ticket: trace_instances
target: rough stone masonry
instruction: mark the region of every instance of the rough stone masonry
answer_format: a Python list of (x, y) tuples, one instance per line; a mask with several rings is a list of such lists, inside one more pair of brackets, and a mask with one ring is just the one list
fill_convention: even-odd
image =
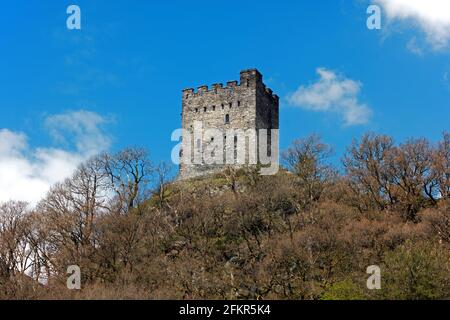
[(203, 130), (210, 129), (217, 129), (223, 132), (222, 151), (224, 158), (229, 151), (237, 158), (237, 146), (245, 146), (245, 163), (233, 163), (234, 167), (250, 166), (250, 145), (256, 146), (254, 151), (259, 155), (260, 151), (259, 143), (260, 136), (247, 135), (243, 137), (239, 135), (227, 136), (227, 132), (238, 131), (250, 132), (252, 129), (259, 133), (260, 129), (268, 130), (267, 148), (271, 153), (271, 130), (279, 128), (279, 97), (264, 85), (261, 73), (254, 68), (240, 72), (240, 84), (236, 81), (228, 81), (225, 87), (221, 84), (215, 84), (210, 88), (205, 85), (198, 88), (197, 92), (191, 88), (183, 90), (182, 97), (182, 127), (184, 131), (181, 152), (180, 178), (185, 179), (204, 175), (223, 170), (228, 162), (224, 159), (222, 164), (208, 164), (203, 161), (199, 163), (194, 160), (193, 150), (203, 153), (207, 144), (215, 141), (211, 138), (204, 135), (195, 137), (194, 132), (200, 122)]

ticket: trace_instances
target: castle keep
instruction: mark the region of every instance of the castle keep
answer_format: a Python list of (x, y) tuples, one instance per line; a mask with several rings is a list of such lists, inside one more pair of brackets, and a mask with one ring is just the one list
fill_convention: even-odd
[[(183, 90), (182, 103), (182, 127), (184, 131), (181, 152), (180, 179), (189, 178), (219, 171), (229, 164), (227, 154), (235, 160), (233, 167), (240, 167), (260, 163), (258, 156), (265, 152), (270, 155), (275, 148), (278, 156), (278, 140), (275, 147), (271, 145), (272, 129), (279, 129), (279, 97), (264, 85), (261, 73), (256, 68), (240, 72), (240, 81), (228, 81), (225, 87), (221, 84), (215, 84), (210, 88), (206, 86), (200, 86), (197, 91), (191, 88)], [(202, 158), (205, 154), (224, 160), (221, 164), (208, 162)], [(204, 134), (207, 129), (223, 132), (219, 139), (215, 136), (209, 136)], [(239, 151), (245, 151), (243, 161), (237, 161)], [(265, 143), (263, 150), (259, 147), (261, 139)], [(268, 137), (266, 142), (264, 135), (257, 134), (265, 129), (264, 133)], [(196, 162), (196, 153), (203, 159)], [(197, 129), (201, 131), (200, 135), (196, 135)], [(245, 133), (240, 136), (235, 132)], [(253, 130), (256, 135), (250, 134)]]

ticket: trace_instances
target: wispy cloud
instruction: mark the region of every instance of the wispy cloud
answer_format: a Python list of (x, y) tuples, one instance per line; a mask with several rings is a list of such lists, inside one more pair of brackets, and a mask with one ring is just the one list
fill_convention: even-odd
[(26, 201), (34, 205), (41, 199), (53, 184), (70, 176), (79, 164), (93, 155), (109, 148), (111, 143), (109, 136), (102, 128), (109, 120), (93, 112), (85, 111), (75, 111), (46, 117), (45, 126), (57, 144), (65, 146), (56, 148), (48, 147), (31, 147), (28, 142), (28, 138), (24, 133), (12, 131), (8, 129), (0, 129), (0, 202), (11, 200), (17, 200)]
[(94, 112), (83, 110), (78, 110), (50, 116), (47, 117), (45, 121), (45, 126), (54, 140), (58, 143), (66, 145), (73, 144), (78, 152), (87, 154), (89, 155), (97, 153), (99, 149), (103, 150), (108, 148), (111, 143), (111, 138), (103, 131), (103, 126), (112, 121), (108, 118), (100, 115)]
[(423, 56), (424, 52), (423, 53), (423, 49), (418, 43), (416, 37), (413, 37), (413, 38), (409, 40), (406, 46), (409, 51), (414, 54), (418, 56)]
[(443, 81), (446, 86), (450, 92), (450, 67), (449, 70), (445, 71), (443, 75)]
[(373, 113), (371, 109), (365, 104), (360, 102), (358, 97), (360, 93), (362, 85), (359, 81), (352, 80), (344, 77), (331, 70), (323, 68), (318, 68), (316, 73), (320, 76), (318, 81), (308, 86), (301, 86), (292, 94), (287, 98), (290, 104), (304, 109), (319, 112), (332, 112), (340, 115), (347, 126), (356, 125), (360, 125), (368, 123)]
[(440, 50), (448, 47), (448, 45), (450, 38), (450, 1), (446, 0), (372, 0), (373, 3), (381, 5), (387, 15), (388, 21), (399, 21), (421, 29), (425, 33), (427, 42), (430, 44), (433, 50)]

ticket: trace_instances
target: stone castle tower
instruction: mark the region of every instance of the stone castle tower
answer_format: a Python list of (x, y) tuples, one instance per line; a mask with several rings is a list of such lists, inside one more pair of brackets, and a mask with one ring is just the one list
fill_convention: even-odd
[[(249, 134), (252, 130), (258, 132), (267, 129), (267, 151), (269, 156), (273, 149), (271, 145), (271, 129), (279, 129), (279, 97), (264, 85), (261, 73), (254, 68), (240, 72), (240, 84), (236, 81), (229, 81), (225, 87), (221, 84), (214, 84), (211, 89), (206, 86), (200, 86), (196, 92), (191, 88), (183, 90), (182, 105), (182, 127), (184, 131), (181, 150), (180, 178), (185, 179), (223, 170), (225, 166), (230, 164), (226, 160), (227, 153), (232, 155), (233, 159), (237, 160), (238, 149), (245, 149), (245, 163), (236, 161), (231, 165), (238, 167), (254, 164), (251, 160), (252, 156), (257, 158), (260, 153), (259, 142), (262, 136)], [(194, 161), (195, 153), (202, 154), (208, 152), (217, 158), (218, 151), (222, 151), (218, 157), (224, 159), (224, 164), (211, 163)], [(221, 138), (207, 136), (203, 134), (207, 128), (222, 132)], [(247, 132), (243, 137), (233, 133), (226, 133), (234, 131)], [(195, 132), (200, 123), (202, 134), (196, 136)], [(208, 149), (208, 144), (216, 144), (216, 149)], [(251, 144), (252, 143), (257, 146), (252, 149)], [(275, 146), (278, 150), (278, 140)], [(218, 145), (216, 140), (221, 140)]]

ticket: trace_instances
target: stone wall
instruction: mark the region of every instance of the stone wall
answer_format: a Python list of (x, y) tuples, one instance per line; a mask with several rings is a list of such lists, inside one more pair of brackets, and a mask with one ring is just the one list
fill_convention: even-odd
[[(237, 81), (228, 81), (225, 87), (221, 84), (215, 84), (211, 87), (205, 86), (200, 86), (197, 91), (190, 89), (183, 90), (182, 105), (182, 128), (192, 133), (196, 121), (201, 122), (203, 129), (217, 129), (225, 131), (231, 129), (238, 129), (242, 130), (278, 128), (279, 99), (263, 83), (262, 75), (255, 69), (241, 71), (239, 84)], [(189, 178), (215, 172), (223, 169), (222, 165), (190, 164), (183, 164), (188, 156), (192, 163), (194, 159), (192, 153), (185, 152), (185, 150), (197, 150), (198, 143), (191, 134), (191, 139), (183, 138), (182, 155), (182, 163), (180, 167), (180, 178)], [(223, 138), (224, 144), (228, 146), (224, 151), (233, 154), (236, 147), (235, 137), (225, 137), (226, 133)], [(205, 149), (208, 143), (212, 143), (208, 137), (203, 136), (201, 140), (202, 149)], [(246, 142), (246, 152), (249, 152), (248, 148), (250, 141)], [(257, 141), (251, 141), (255, 146)]]

